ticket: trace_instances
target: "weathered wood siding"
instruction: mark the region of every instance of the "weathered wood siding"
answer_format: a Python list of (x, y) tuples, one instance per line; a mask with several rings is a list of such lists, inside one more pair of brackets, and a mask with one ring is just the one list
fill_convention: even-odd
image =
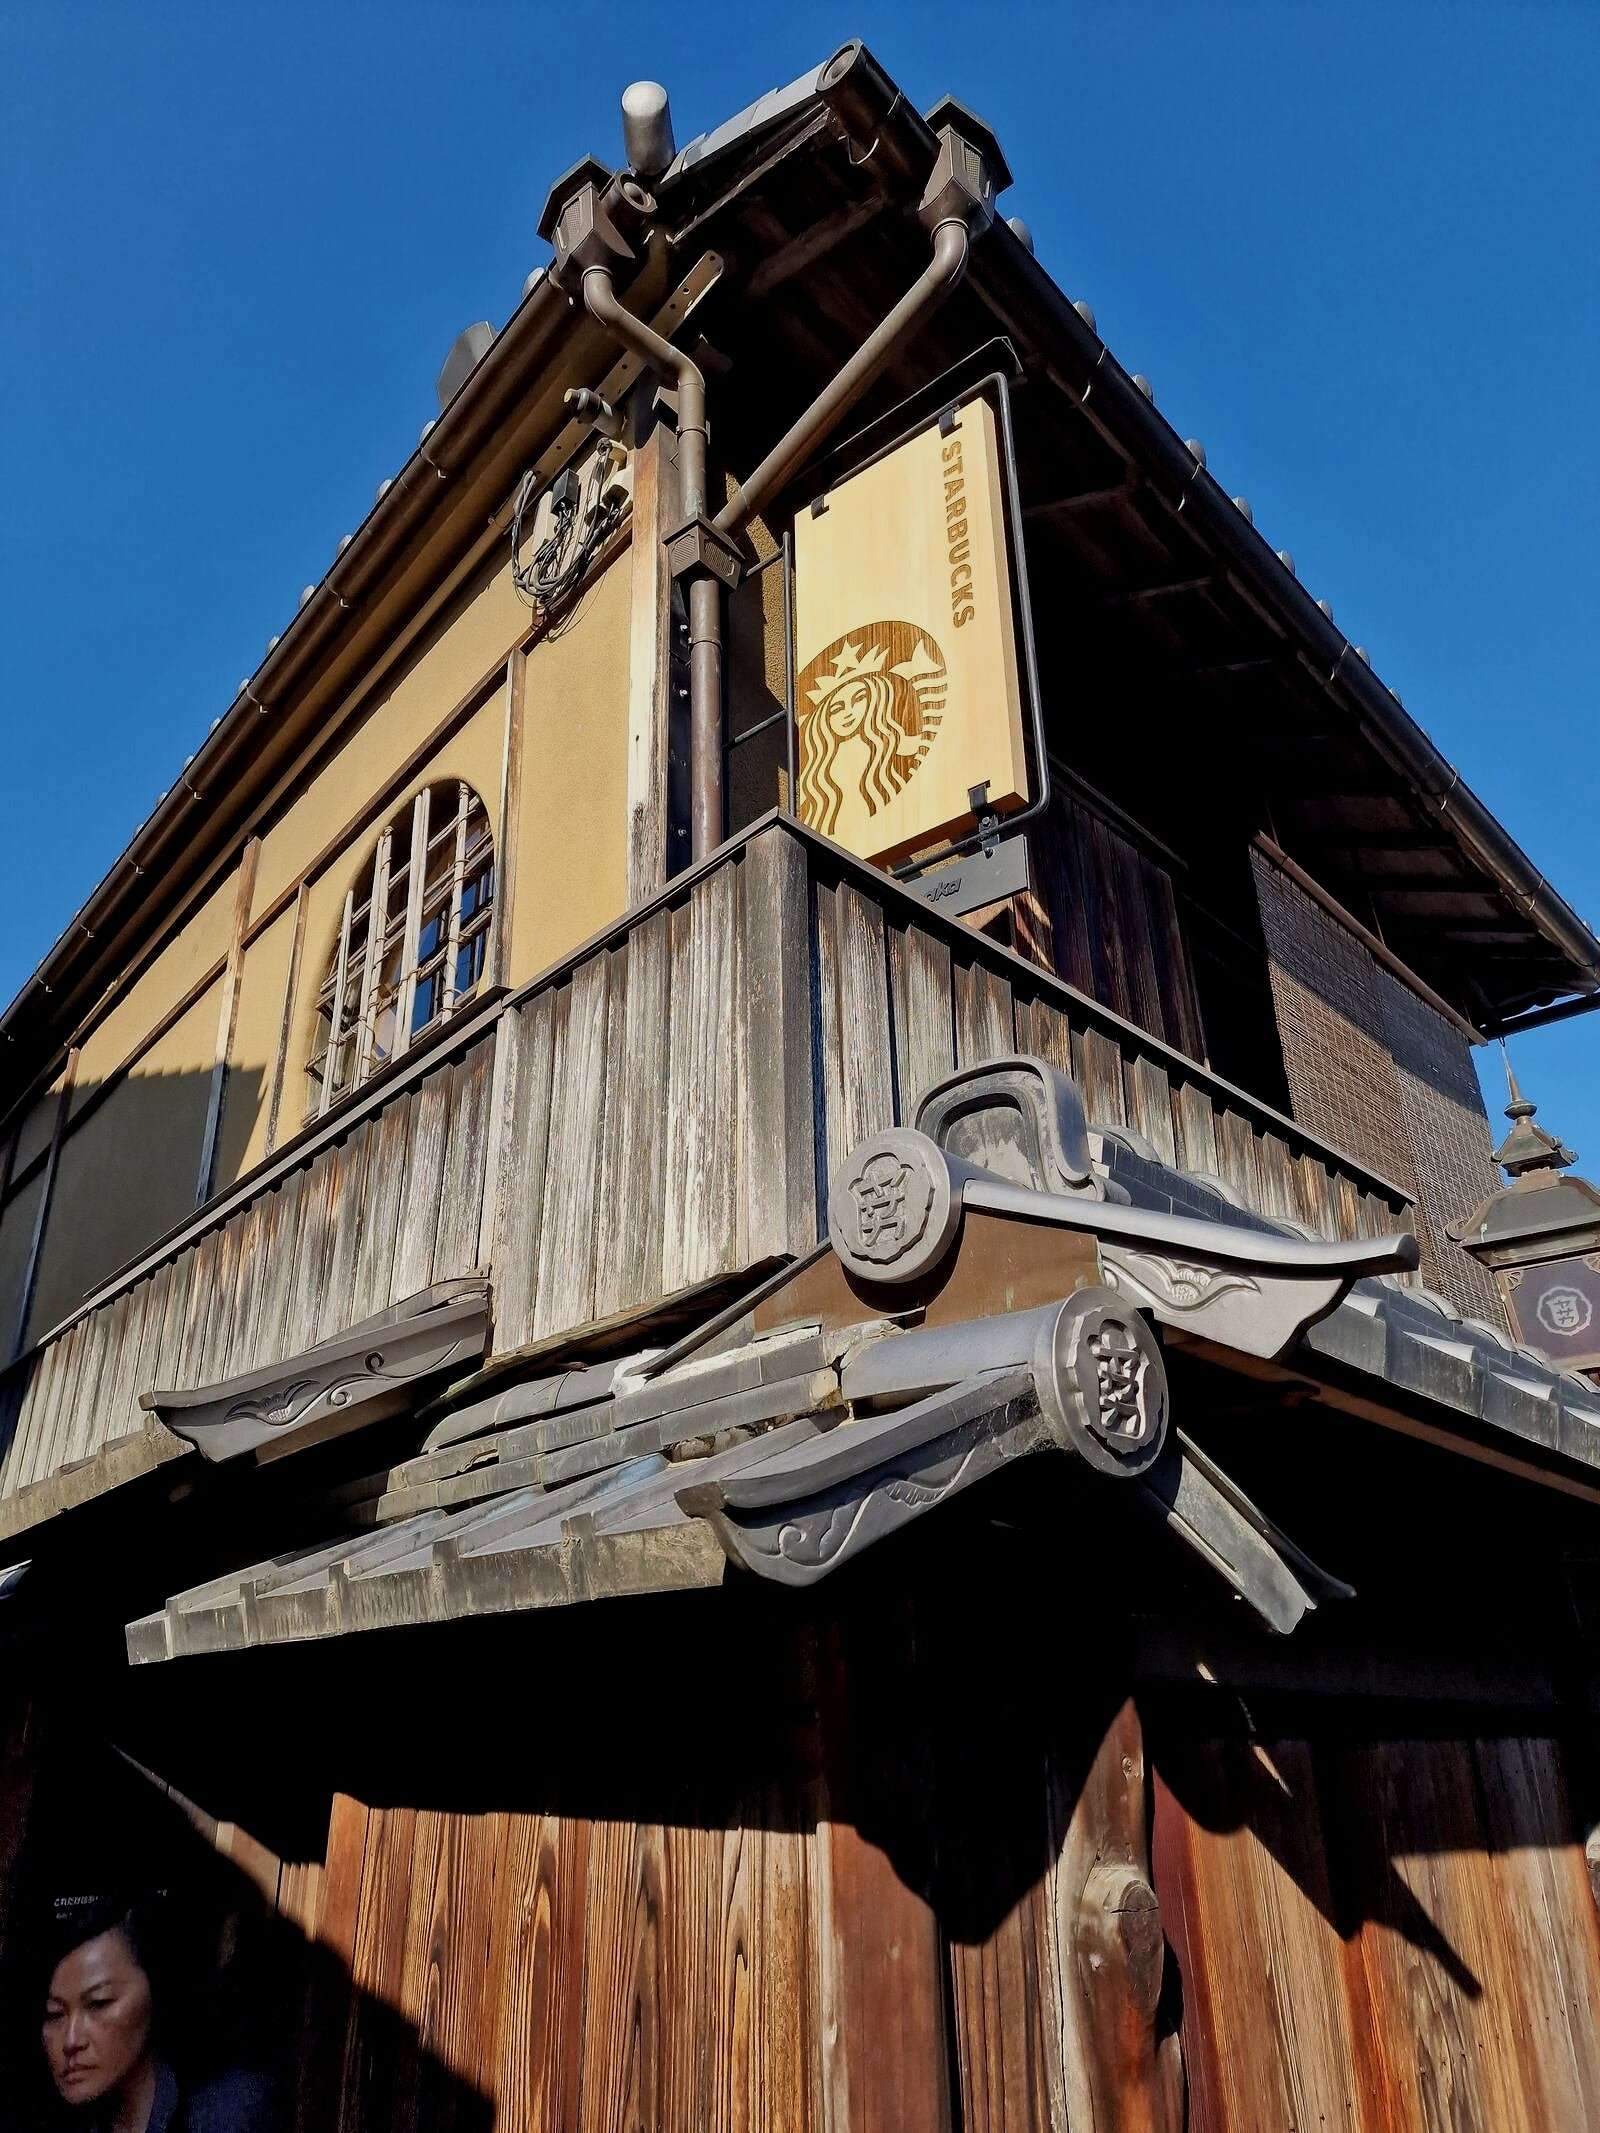
[(206, 1384), (290, 1355), (434, 1281), (484, 1268), (492, 1274), (496, 1352), (549, 1337), (812, 1244), (826, 1221), (826, 1177), (861, 1135), (914, 1117), (919, 1095), (950, 1071), (1020, 1050), (1042, 1054), (1077, 1079), (1093, 1124), (1135, 1130), (1167, 1162), (1224, 1179), (1246, 1205), (1332, 1235), (1377, 1234), (1409, 1219), (1402, 1195), (1166, 1045), (971, 929), (936, 918), (886, 879), (785, 823), (774, 821), (659, 897), (415, 1066), (415, 1077), (341, 1131), (336, 1118), (298, 1166), (291, 1150), (252, 1197), (209, 1218), (23, 1359), (0, 1385), (0, 1499), (136, 1437), (153, 1444), (136, 1402), (142, 1389)]
[(516, 1006), (500, 1027), (506, 1058), (494, 1252), (495, 1346), (510, 1348), (676, 1292), (815, 1240), (817, 1222), (804, 848), (781, 831), (759, 839), (652, 909), (619, 938)]
[(820, 1053), (829, 1169), (860, 1134), (893, 1122), (911, 1122), (919, 1095), (943, 1074), (1012, 1052), (1037, 1052), (1077, 1080), (1091, 1125), (1132, 1129), (1151, 1144), (1162, 1161), (1223, 1180), (1253, 1210), (1305, 1223), (1328, 1236), (1368, 1235), (1407, 1225), (1405, 1197), (1164, 1043), (968, 929), (927, 920), (906, 899), (857, 874), (832, 872), (824, 856), (815, 868), (814, 897)]
[[(1509, 1734), (1455, 1708), (1392, 1703), (1385, 1718), (1302, 1697), (1297, 1731), (1249, 1723), (1232, 1689), (1207, 1691), (1237, 1718), (1230, 1737), (1185, 1694), (1134, 1681), (1109, 1584), (1125, 1552), (1078, 1520), (1064, 1493), (1060, 1547), (972, 1508), (806, 1596), (754, 1588), (397, 1634), (361, 1654), (359, 1697), (340, 1646), (136, 1673), (69, 1698), (53, 1768), (82, 1766), (97, 1726), (204, 1811), (195, 1828), (314, 1942), (303, 2016), (284, 1978), (279, 2034), (299, 2070), (297, 2133), (372, 2133), (402, 2126), (493, 2133), (958, 2133), (1588, 2133), (1600, 2119), (1600, 1940), (1560, 1711), (1525, 1715)], [(36, 1859), (26, 1756), (8, 1773), (0, 1704), (0, 1834), (27, 1828), (24, 1863), (69, 1888), (87, 1836), (62, 1828), (59, 1861)], [(507, 1721), (507, 1684), (531, 1684), (535, 1729)]]
[(184, 1248), (77, 1320), (14, 1368), (2, 1389), (0, 1494), (8, 1496), (149, 1429), (137, 1402), (142, 1389), (195, 1387), (289, 1356), (430, 1283), (476, 1269), (493, 1055), (493, 1037), (482, 1037), (458, 1058), (443, 1057), (432, 1072)]
[(1252, 2133), (1292, 2126), (1366, 2133), (1431, 2133), (1443, 2127), (1486, 2133), (1575, 2133), (1600, 2124), (1600, 1928), (1569, 1785), (1568, 1752), (1558, 1738), (1196, 1738), (1180, 1719), (1151, 1729), (1156, 1742), (1155, 1864), (1166, 1929), (1184, 1980), (1183, 2029), (1191, 2133)]
[(1028, 833), (1032, 882), (1015, 907), (1019, 946), (1036, 961), (1125, 1018), (1193, 1058), (1204, 1054), (1204, 1039), (1188, 948), (1169, 870), (1058, 781), (1045, 817)]

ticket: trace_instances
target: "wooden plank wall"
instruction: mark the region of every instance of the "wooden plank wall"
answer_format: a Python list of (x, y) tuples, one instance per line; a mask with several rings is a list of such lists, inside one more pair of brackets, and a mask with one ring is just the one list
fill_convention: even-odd
[[(1219, 1727), (1169, 1687), (1133, 1692), (1110, 1580), (1128, 1567), (1118, 1531), (1080, 1523), (1060, 1550), (1017, 1545), (1022, 1506), (989, 1493), (805, 1596), (742, 1589), (479, 1623), (206, 1664), (202, 1694), (161, 1668), (113, 1681), (51, 1655), (53, 1692), (70, 1700), (73, 1754), (37, 1792), (36, 1812), (70, 1769), (89, 1800), (109, 1798), (87, 1746), (112, 1724), (207, 1847), (223, 1855), (291, 1932), (261, 2042), (295, 2060), (299, 2133), (1086, 2133), (1585, 2133), (1600, 2121), (1600, 1929), (1585, 1864), (1573, 1752), (1553, 1730), (1501, 1733), (1433, 1706), (1425, 1736), (1411, 1707), (1361, 1731), (1325, 1698), (1316, 1724)], [(37, 1759), (16, 1697), (0, 1709), (0, 1834), (23, 1827)], [(129, 1840), (71, 1800), (44, 1854), (62, 1872)], [(1017, 1624), (1094, 1622), (1096, 1635), (1040, 1640)], [(15, 1864), (0, 1847), (0, 1938)]]
[(507, 1047), (493, 1261), (496, 1350), (508, 1349), (659, 1299), (779, 1253), (805, 1250), (817, 1236), (806, 859), (803, 849), (780, 831), (758, 839), (642, 917), (617, 943), (592, 954), (512, 1012), (503, 1027)]
[(1032, 883), (1016, 906), (1019, 949), (1065, 981), (1190, 1057), (1200, 1057), (1205, 1047), (1193, 975), (1170, 872), (1058, 781), (1047, 813), (1029, 836)]
[(1219, 1178), (1256, 1212), (1303, 1222), (1322, 1236), (1376, 1235), (1409, 1225), (1404, 1200), (1383, 1195), (1327, 1162), (1285, 1122), (1281, 1131), (1228, 1092), (1203, 1067), (1176, 1060), (1162, 1043), (1144, 1045), (1137, 1030), (1123, 1029), (971, 933), (954, 945), (943, 933), (924, 928), (850, 878), (822, 876), (814, 888), (820, 1046), (828, 1173), (860, 1135), (893, 1123), (911, 1123), (922, 1091), (955, 1069), (1014, 1052), (1037, 1052), (1077, 1080), (1092, 1125), (1134, 1129), (1170, 1165)]
[[(648, 1639), (616, 1617), (537, 1625), (541, 1709), (555, 1711), (586, 1681), (606, 1684), (581, 1724), (546, 1727), (536, 1756), (507, 1757), (489, 1712), (466, 1699), (448, 1759), (407, 1749), (402, 1712), (388, 1709), (383, 1659), (369, 1680), (382, 1792), (335, 1798), (317, 1936), (341, 1967), (323, 1975), (306, 2028), (323, 2039), (302, 2092), (298, 2133), (353, 2133), (400, 2124), (502, 2133), (1076, 2133), (1081, 2126), (1181, 2133), (1174, 2053), (1156, 2050), (1154, 1995), (1110, 2036), (1123, 1979), (1092, 1992), (1080, 1923), (1082, 1884), (1109, 1863), (1124, 1890), (1144, 1845), (1144, 1789), (1133, 1710), (1098, 1682), (1042, 1711), (1022, 1647), (996, 1662), (982, 1616), (931, 1589), (922, 1576), (875, 1575), (802, 1612), (758, 1594), (657, 1620)], [(459, 1687), (507, 1661), (456, 1641)], [(706, 1636), (720, 1643), (718, 1668), (703, 1663)]]
[[(1037, 1644), (1002, 1627), (1092, 1594), (979, 1524), (964, 1576), (937, 1547), (913, 1547), (797, 1607), (751, 1593), (565, 1618), (398, 1642), (363, 1663), (364, 1699), (295, 1752), (338, 1767), (340, 1732), (369, 1736), (333, 1803), (324, 1861), (256, 1876), (322, 1950), (305, 2019), (298, 2133), (423, 2126), (473, 2133), (1194, 2133), (1585, 2133), (1600, 2121), (1600, 1942), (1561, 1742), (1542, 1735), (1343, 1738), (1266, 1734), (1223, 1741), (1130, 1686), (1111, 1647), (1041, 1672)], [(532, 1754), (486, 1691), (521, 1663), (537, 1681), (543, 1722)], [(455, 1701), (448, 1742), (433, 1739), (399, 1689), (444, 1664)]]
[(1600, 1934), (1560, 1741), (1546, 1737), (1309, 1741), (1303, 1738), (1177, 1739), (1175, 1718), (1156, 1751), (1155, 1874), (1167, 1931), (1184, 1979), (1183, 2034), (1192, 2133), (1276, 2133), (1285, 2126), (1344, 2129), (1344, 2133), (1577, 2133), (1600, 2124)]
[(875, 877), (841, 868), (823, 848), (773, 824), (515, 1002), (463, 1058), (442, 1052), (423, 1077), (258, 1198), (56, 1337), (0, 1384), (0, 1498), (61, 1472), (141, 1430), (140, 1390), (209, 1383), (293, 1354), (430, 1282), (485, 1266), (493, 1275), (496, 1353), (606, 1318), (812, 1243), (826, 1221), (826, 1178), (854, 1142), (883, 1125), (911, 1122), (921, 1092), (951, 1070), (1017, 1051), (1038, 1052), (1076, 1078), (1093, 1124), (1136, 1130), (1165, 1162), (1225, 1180), (1247, 1206), (1336, 1237), (1403, 1227), (1406, 1206), (1342, 1168), (1211, 1075), (967, 929), (939, 929)]

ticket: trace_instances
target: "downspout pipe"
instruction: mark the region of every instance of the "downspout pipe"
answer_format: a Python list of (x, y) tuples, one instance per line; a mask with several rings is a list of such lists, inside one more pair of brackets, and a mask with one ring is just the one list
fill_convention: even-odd
[[(696, 562), (685, 572), (689, 641), (691, 860), (699, 861), (721, 841), (723, 832), (723, 695), (722, 583), (712, 569)], [(670, 382), (676, 394), (681, 504), (685, 525), (704, 525), (708, 515), (708, 436), (705, 376), (693, 359), (664, 339), (618, 299), (610, 265), (596, 262), (582, 272), (582, 298), (589, 315), (652, 370)]]
[(992, 220), (996, 175), (1009, 176), (988, 130), (955, 105), (940, 106), (934, 159), (917, 215), (932, 237), (932, 257), (914, 284), (715, 516), (710, 513), (705, 378), (699, 367), (629, 310), (616, 293), (615, 268), (633, 265), (635, 236), (655, 204), (633, 177), (615, 178), (588, 160), (555, 187), (540, 228), (556, 248), (555, 278), (580, 297), (590, 316), (674, 387), (678, 395), (683, 517), (666, 539), (670, 574), (685, 581), (690, 657), (691, 859), (697, 864), (725, 835), (722, 594), (738, 585), (744, 567), (740, 538), (752, 519), (814, 453), (877, 379), (896, 352), (963, 278), (974, 236)]
[(969, 262), (972, 234), (964, 217), (950, 214), (934, 227), (932, 256), (926, 268), (847, 363), (735, 491), (713, 522), (729, 538), (737, 538), (815, 452), (876, 381), (901, 345), (960, 283)]
[[(965, 220), (952, 214), (935, 227), (932, 259), (914, 284), (713, 518), (710, 531), (725, 543), (736, 564), (742, 569), (741, 537), (755, 516), (816, 451), (875, 381), (897, 350), (962, 279), (970, 253), (970, 236)], [(691, 722), (694, 747), (691, 760), (693, 856), (698, 861), (721, 840), (725, 829), (722, 658), (722, 582), (704, 571), (690, 581)]]

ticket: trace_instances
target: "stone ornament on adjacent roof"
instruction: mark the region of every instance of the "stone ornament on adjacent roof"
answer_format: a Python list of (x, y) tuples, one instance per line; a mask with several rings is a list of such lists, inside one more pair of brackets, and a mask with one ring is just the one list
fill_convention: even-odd
[(1506, 1066), (1510, 1099), (1505, 1113), (1512, 1126), (1494, 1156), (1511, 1181), (1482, 1202), (1448, 1232), (1463, 1249), (1495, 1272), (1509, 1318), (1519, 1337), (1567, 1370), (1600, 1370), (1600, 1191), (1584, 1177), (1563, 1175), (1578, 1161), (1575, 1152), (1536, 1121), (1536, 1105), (1523, 1096), (1508, 1058)]

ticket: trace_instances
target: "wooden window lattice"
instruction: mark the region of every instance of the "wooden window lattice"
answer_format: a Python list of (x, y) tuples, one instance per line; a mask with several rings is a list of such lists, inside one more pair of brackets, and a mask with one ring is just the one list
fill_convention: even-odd
[(320, 1115), (349, 1090), (370, 1077), (474, 996), (484, 980), (494, 908), (495, 862), (491, 832), (482, 801), (467, 783), (454, 780), (426, 788), (382, 830), (370, 861), (346, 895), (337, 944), (317, 998), (317, 1025), (308, 1067), (307, 1117)]

